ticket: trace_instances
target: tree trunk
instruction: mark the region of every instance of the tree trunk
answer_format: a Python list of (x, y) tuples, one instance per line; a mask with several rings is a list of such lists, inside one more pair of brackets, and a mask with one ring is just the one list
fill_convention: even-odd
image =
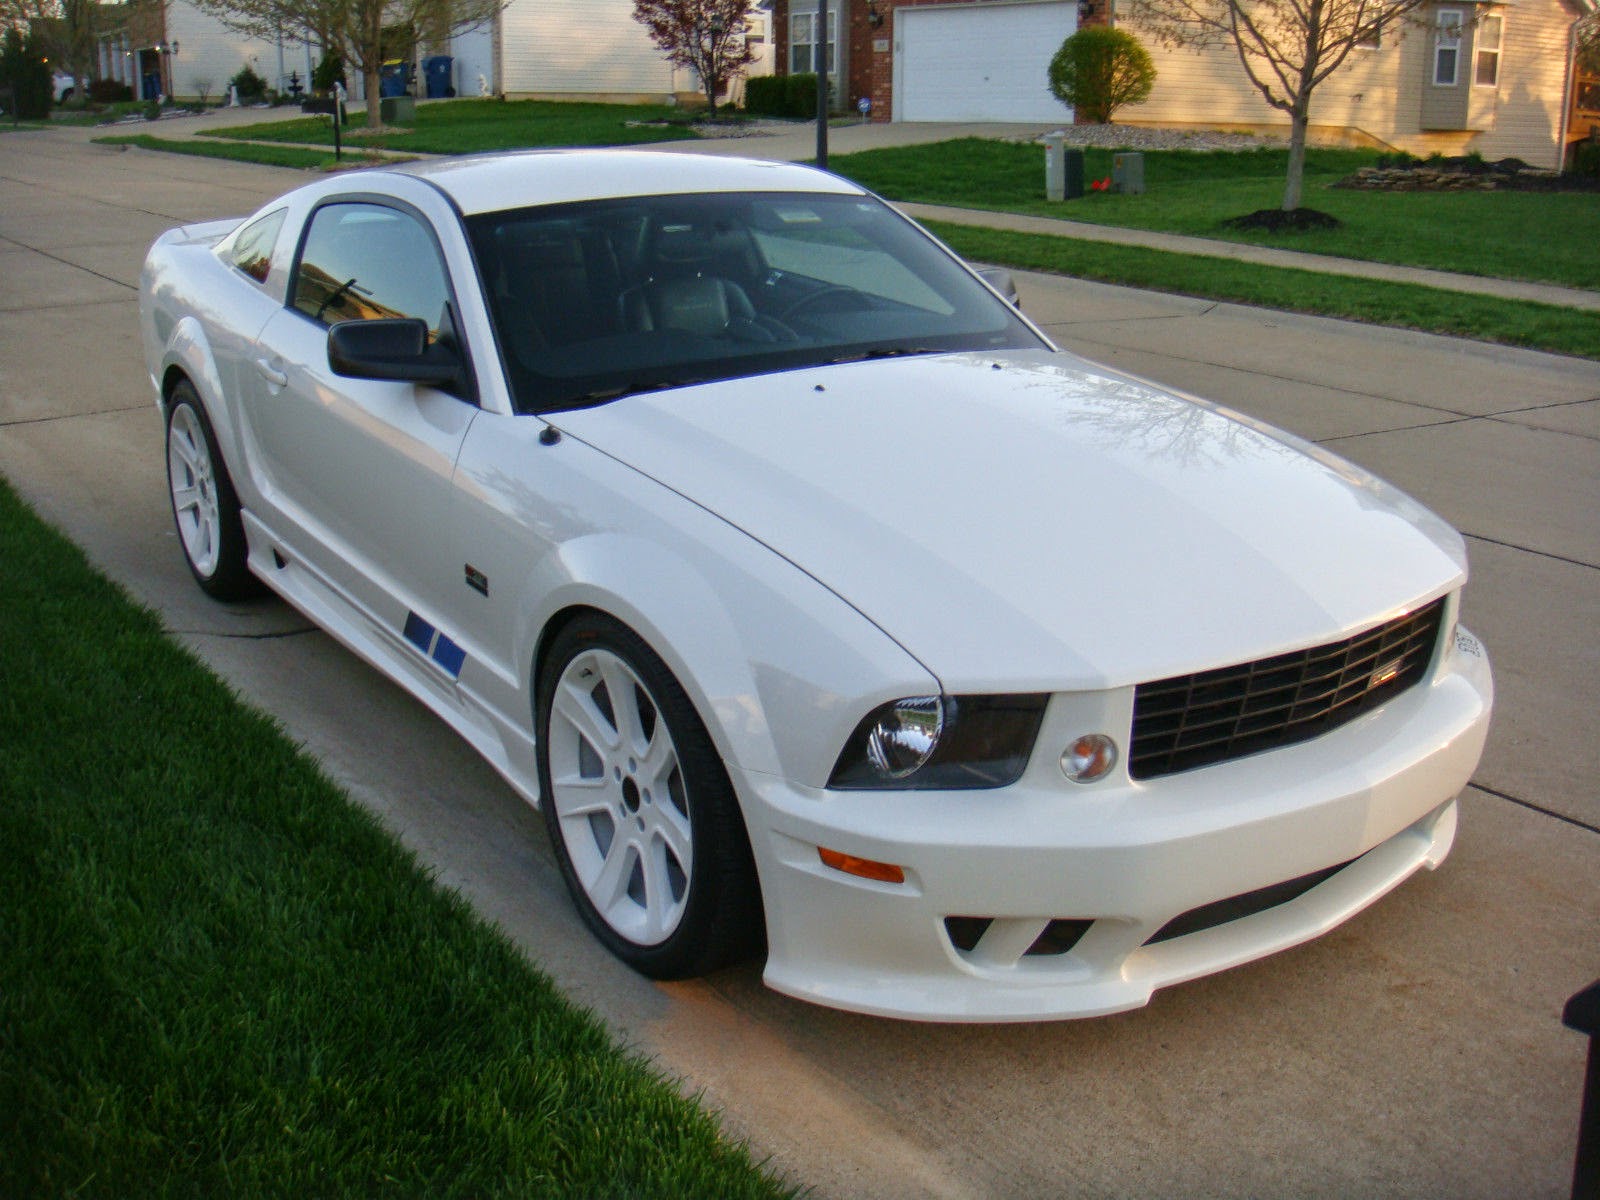
[(1302, 105), (1292, 111), (1291, 137), (1284, 193), (1281, 207), (1283, 211), (1290, 212), (1297, 210), (1301, 200), (1309, 115), (1307, 107)]
[(376, 130), (381, 127), (380, 80), (380, 66), (375, 64), (364, 67), (363, 74), (366, 99), (366, 125), (369, 130)]

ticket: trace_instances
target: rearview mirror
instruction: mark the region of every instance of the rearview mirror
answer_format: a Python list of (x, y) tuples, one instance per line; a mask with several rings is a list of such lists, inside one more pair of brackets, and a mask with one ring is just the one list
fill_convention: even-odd
[(331, 326), (328, 333), (328, 363), (335, 374), (355, 378), (420, 383), (458, 392), (465, 384), (465, 371), (459, 355), (450, 347), (439, 342), (429, 343), (427, 322), (417, 318), (343, 321)]

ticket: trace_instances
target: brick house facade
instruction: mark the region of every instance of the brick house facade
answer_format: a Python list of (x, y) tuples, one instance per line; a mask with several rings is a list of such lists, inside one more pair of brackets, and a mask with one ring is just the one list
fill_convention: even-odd
[[(895, 13), (900, 9), (958, 4), (973, 8), (975, 0), (829, 0), (829, 8), (838, 11), (844, 62), (842, 77), (835, 81), (839, 109), (854, 111), (862, 97), (871, 101), (871, 120), (883, 123), (894, 119), (894, 75)], [(816, 0), (772, 0), (772, 26), (778, 74), (788, 73), (790, 60), (791, 11), (803, 14), (816, 12)], [(1107, 23), (1108, 0), (1080, 0), (1078, 7), (1078, 26)]]

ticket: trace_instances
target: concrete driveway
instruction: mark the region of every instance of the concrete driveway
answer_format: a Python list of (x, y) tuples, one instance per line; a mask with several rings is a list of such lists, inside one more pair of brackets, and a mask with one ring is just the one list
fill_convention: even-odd
[(812, 1008), (765, 991), (753, 966), (697, 983), (659, 986), (631, 975), (596, 947), (567, 903), (538, 819), (465, 746), (418, 706), (279, 603), (216, 607), (188, 579), (165, 507), (161, 436), (136, 344), (136, 271), (148, 241), (171, 224), (244, 212), (303, 178), (292, 172), (88, 146), (79, 135), (0, 134), (0, 472), (250, 701), (278, 717), (288, 732), (582, 1003), (708, 1101), (757, 1152), (823, 1196), (1564, 1196), (1570, 1179), (1585, 1042), (1558, 1024), (1564, 998), (1600, 974), (1600, 725), (1594, 714), (1600, 690), (1600, 364), (1037, 276), (1019, 278), (1025, 307), (1066, 347), (1270, 419), (1375, 469), (1429, 503), (1468, 534), (1474, 570), (1465, 617), (1488, 644), (1501, 690), (1496, 724), (1450, 861), (1318, 942), (1245, 968), (1160, 993), (1147, 1010), (1095, 1021), (1007, 1027), (940, 1027), (890, 1022)]

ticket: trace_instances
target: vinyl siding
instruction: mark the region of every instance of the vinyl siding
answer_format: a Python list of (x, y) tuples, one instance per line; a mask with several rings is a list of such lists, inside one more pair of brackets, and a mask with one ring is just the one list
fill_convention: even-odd
[(633, 20), (631, 0), (512, 0), (501, 16), (502, 87), (509, 94), (638, 95), (666, 95), (681, 91), (695, 91), (697, 84), (692, 72), (673, 69), (652, 43), (643, 26)]
[[(1432, 86), (1433, 44), (1431, 28), (1409, 26), (1387, 32), (1378, 50), (1354, 50), (1341, 69), (1317, 88), (1310, 115), (1314, 140), (1374, 141), (1418, 154), (1478, 152), (1490, 160), (1514, 155), (1542, 168), (1558, 166), (1560, 154), (1556, 143), (1564, 97), (1567, 32), (1577, 15), (1561, 0), (1529, 0), (1496, 8), (1505, 18), (1498, 88), (1475, 88), (1471, 30), (1462, 39), (1461, 88), (1472, 90), (1470, 115), (1479, 130), (1423, 131), (1424, 89)], [(1289, 115), (1268, 106), (1249, 82), (1232, 45), (1201, 50), (1162, 48), (1135, 19), (1119, 12), (1117, 24), (1140, 37), (1153, 57), (1159, 74), (1149, 102), (1118, 111), (1119, 123), (1277, 128), (1287, 135)], [(1470, 15), (1472, 4), (1459, 5)]]
[(309, 89), (310, 60), (305, 44), (286, 38), (282, 46), (281, 64), (277, 42), (244, 38), (226, 28), (219, 20), (179, 0), (170, 0), (167, 10), (167, 38), (179, 44), (179, 53), (173, 57), (171, 65), (172, 90), (176, 97), (192, 98), (197, 95), (196, 79), (211, 79), (210, 97), (214, 100), (226, 97), (229, 80), (248, 64), (271, 88), (286, 89), (289, 72), (299, 72), (301, 83)]

